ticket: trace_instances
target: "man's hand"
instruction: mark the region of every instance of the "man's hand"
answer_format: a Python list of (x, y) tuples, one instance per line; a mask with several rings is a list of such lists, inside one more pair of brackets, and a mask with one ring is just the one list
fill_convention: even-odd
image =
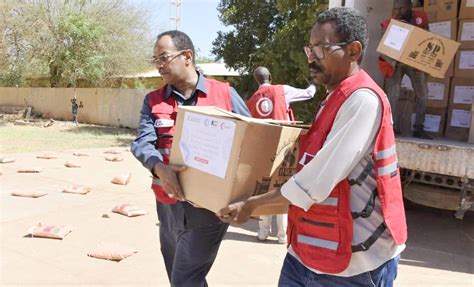
[(157, 163), (153, 169), (153, 173), (160, 178), (161, 185), (171, 198), (174, 198), (180, 201), (185, 201), (185, 198), (178, 180), (177, 173), (186, 169), (186, 166), (176, 165), (166, 165), (162, 163)]
[(231, 204), (217, 212), (217, 216), (221, 219), (220, 220), (226, 223), (233, 223), (240, 224), (244, 223), (249, 220), (252, 212), (253, 212), (254, 208), (250, 201), (246, 200), (247, 201), (242, 201)]

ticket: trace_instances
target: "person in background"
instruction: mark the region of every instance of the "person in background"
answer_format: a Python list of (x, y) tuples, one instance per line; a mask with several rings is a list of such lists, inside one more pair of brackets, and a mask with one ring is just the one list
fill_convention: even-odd
[(279, 280), (279, 286), (392, 286), (397, 274), (397, 266), (407, 238), (407, 228), (399, 173), (390, 105), (385, 93), (360, 66), (368, 41), (368, 29), (366, 20), (359, 11), (345, 6), (330, 9), (319, 14), (311, 32), (309, 45), (304, 48), (308, 61), (310, 74), (314, 82), (323, 85), (327, 92), (327, 98), (317, 113), (308, 133), (300, 140), (298, 171), (280, 188), (231, 204), (217, 213), (224, 222), (242, 223), (248, 220), (252, 211), (258, 206), (289, 203), (288, 222), (288, 252), (284, 261)]
[[(312, 84), (307, 89), (300, 89), (287, 85), (272, 85), (272, 79), (271, 74), (266, 67), (259, 67), (254, 70), (253, 76), (256, 82), (259, 86), (258, 90), (249, 98), (246, 104), (253, 118), (259, 118), (290, 121), (295, 121), (293, 113), (289, 105), (294, 102), (312, 99), (316, 91), (316, 87)], [(261, 241), (266, 241), (271, 231), (272, 215), (260, 217), (257, 239)], [(287, 222), (287, 214), (278, 214), (276, 217), (278, 243), (283, 244), (287, 242), (286, 236)]]
[[(415, 92), (416, 100), (415, 109), (416, 115), (413, 134), (414, 137), (426, 139), (431, 139), (433, 138), (424, 131), (424, 125), (426, 110), (426, 104), (428, 91), (427, 82), (427, 74), (421, 71), (389, 58), (386, 56), (379, 56), (379, 67), (386, 80), (386, 89), (392, 110), (395, 132), (399, 134), (398, 125), (398, 101), (400, 93), (402, 79), (405, 74), (410, 78)], [(412, 11), (412, 0), (395, 0), (392, 14), (392, 18), (384, 20), (381, 24), (383, 33), (387, 28), (391, 19), (403, 21), (424, 29), (428, 29), (427, 15), (422, 11)]]
[(164, 86), (146, 95), (142, 106), (137, 137), (132, 144), (131, 150), (134, 155), (153, 175), (152, 188), (155, 194), (158, 217), (160, 221), (160, 246), (171, 286), (207, 286), (206, 277), (214, 262), (221, 242), (229, 225), (221, 222), (214, 213), (202, 208), (195, 207), (186, 201), (176, 174), (186, 167), (169, 164), (170, 154), (175, 128), (178, 106), (215, 106), (249, 117), (249, 112), (243, 100), (229, 84), (206, 78), (196, 70), (194, 45), (188, 35), (180, 31), (172, 30), (159, 34), (154, 47), (153, 63), (163, 78)]

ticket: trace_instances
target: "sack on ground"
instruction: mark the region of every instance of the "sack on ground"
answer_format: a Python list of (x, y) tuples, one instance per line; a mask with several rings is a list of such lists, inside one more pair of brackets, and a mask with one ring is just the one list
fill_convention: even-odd
[(95, 248), (86, 254), (89, 256), (96, 258), (117, 261), (119, 261), (128, 257), (138, 252), (135, 248), (131, 248), (114, 243), (101, 243)]
[(73, 155), (76, 156), (89, 156), (89, 154), (88, 153), (80, 152), (73, 152)]
[(38, 155), (37, 158), (42, 159), (55, 159), (59, 158), (55, 155), (50, 153), (43, 153), (45, 154)]
[(119, 155), (109, 155), (104, 158), (108, 161), (116, 162), (121, 161), (123, 161), (123, 157)]
[(111, 181), (112, 183), (122, 185), (127, 185), (129, 182), (131, 177), (131, 173), (126, 174), (120, 175), (114, 177)]
[(36, 167), (22, 167), (17, 170), (18, 173), (40, 173), (42, 170), (42, 168)]
[(67, 225), (44, 225), (40, 223), (38, 223), (38, 225), (31, 227), (28, 229), (28, 233), (33, 237), (41, 237), (57, 239), (62, 239), (72, 231), (71, 227)]
[(63, 192), (65, 193), (82, 194), (82, 195), (86, 194), (92, 190), (90, 189), (92, 188), (81, 185), (76, 184), (72, 184), (70, 185), (66, 185), (68, 186), (64, 187)]
[(76, 163), (77, 162), (66, 161), (65, 166), (69, 168), (80, 168), (81, 166), (80, 164)]
[(15, 158), (9, 157), (3, 157), (1, 158), (0, 159), (0, 163), (8, 163), (15, 162)]
[(42, 191), (24, 190), (20, 190), (22, 191), (15, 191), (11, 193), (12, 196), (27, 197), (36, 198), (41, 197), (49, 193)]
[(139, 216), (147, 214), (147, 212), (134, 205), (133, 205), (126, 203), (124, 204), (120, 204), (116, 206), (112, 209), (112, 211), (118, 213), (131, 217)]

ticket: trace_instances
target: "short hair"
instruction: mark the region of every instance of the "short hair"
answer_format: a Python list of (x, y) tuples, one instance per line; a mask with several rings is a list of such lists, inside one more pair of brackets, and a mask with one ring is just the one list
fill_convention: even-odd
[(330, 22), (334, 22), (336, 27), (336, 33), (340, 38), (341, 41), (345, 42), (350, 43), (354, 41), (359, 41), (362, 46), (362, 50), (361, 57), (359, 62), (361, 61), (368, 43), (368, 30), (367, 21), (365, 17), (357, 10), (353, 8), (345, 7), (337, 7), (330, 9), (323, 12), (317, 17), (316, 23), (320, 25)]
[(164, 36), (169, 36), (171, 39), (175, 47), (179, 50), (187, 50), (187, 49), (191, 50), (193, 54), (193, 58), (192, 59), (194, 65), (195, 61), (195, 51), (193, 43), (189, 36), (185, 33), (181, 31), (177, 30), (170, 30), (159, 34), (157, 37), (157, 41)]

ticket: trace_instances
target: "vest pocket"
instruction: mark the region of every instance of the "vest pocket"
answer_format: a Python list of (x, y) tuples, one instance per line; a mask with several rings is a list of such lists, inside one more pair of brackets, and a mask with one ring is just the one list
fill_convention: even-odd
[[(298, 233), (296, 237), (299, 249), (304, 253), (309, 254), (316, 254), (315, 249), (318, 250), (317, 254), (324, 254), (324, 257), (330, 257), (332, 258), (336, 256), (340, 241), (339, 223), (337, 217), (320, 215), (311, 219), (301, 216)], [(317, 220), (313, 219), (317, 217)]]

